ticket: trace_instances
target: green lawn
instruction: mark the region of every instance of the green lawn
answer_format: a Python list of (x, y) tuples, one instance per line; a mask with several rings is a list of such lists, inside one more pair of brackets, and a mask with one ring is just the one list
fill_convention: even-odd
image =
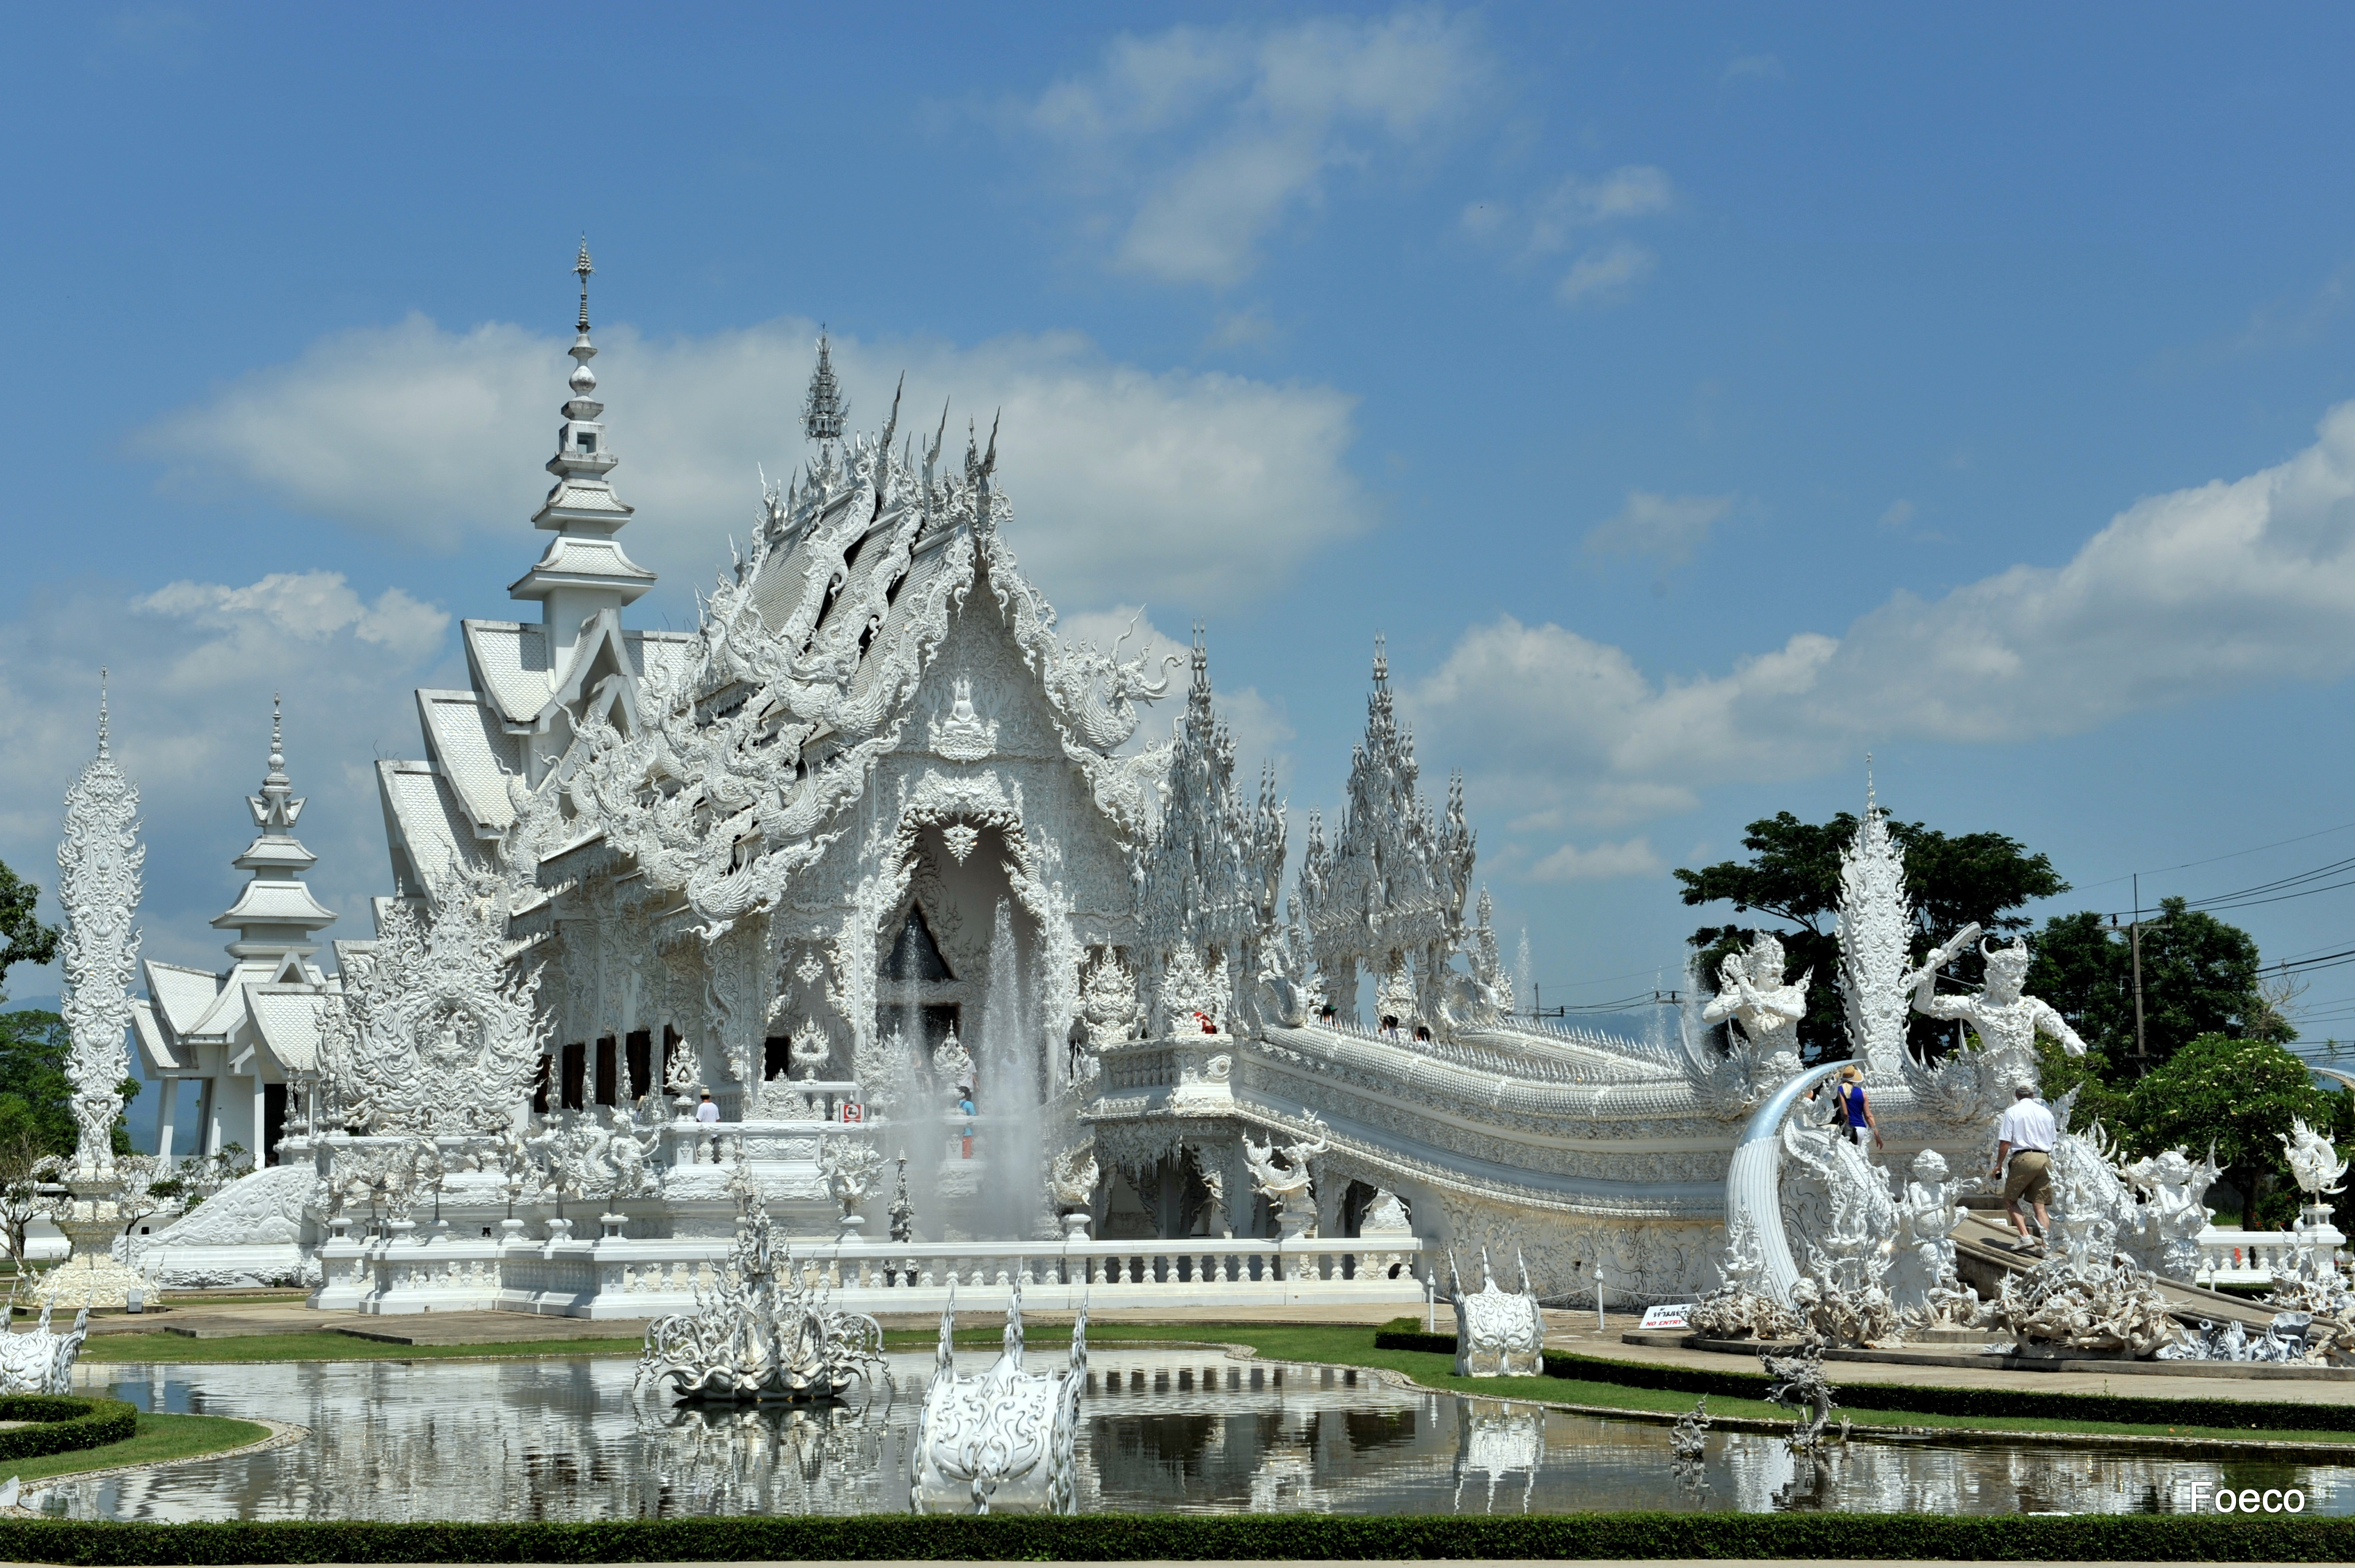
[(0, 1464), (0, 1477), (14, 1475), (27, 1482), (69, 1473), (186, 1458), (241, 1446), (263, 1439), (270, 1429), (252, 1422), (216, 1416), (139, 1413), (134, 1436), (117, 1444)]

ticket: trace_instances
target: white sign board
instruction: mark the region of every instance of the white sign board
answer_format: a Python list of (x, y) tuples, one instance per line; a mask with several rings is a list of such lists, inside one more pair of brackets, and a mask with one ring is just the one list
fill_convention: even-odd
[(1655, 1305), (1647, 1307), (1640, 1327), (1645, 1329), (1680, 1329), (1688, 1328), (1688, 1316), (1692, 1303)]

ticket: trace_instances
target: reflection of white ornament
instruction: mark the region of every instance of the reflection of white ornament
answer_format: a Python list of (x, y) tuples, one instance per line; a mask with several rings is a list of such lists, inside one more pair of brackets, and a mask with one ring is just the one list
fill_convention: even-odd
[(935, 718), (928, 721), (930, 747), (937, 754), (951, 761), (970, 762), (985, 759), (994, 753), (998, 726), (996, 720), (982, 721), (973, 706), (970, 679), (960, 676), (954, 682), (954, 698), (951, 712), (945, 720)]
[(977, 842), (979, 831), (968, 824), (957, 823), (942, 828), (943, 838), (951, 854), (960, 865), (966, 860)]
[(824, 965), (813, 951), (805, 951), (803, 958), (794, 972), (805, 987), (814, 987), (824, 973)]

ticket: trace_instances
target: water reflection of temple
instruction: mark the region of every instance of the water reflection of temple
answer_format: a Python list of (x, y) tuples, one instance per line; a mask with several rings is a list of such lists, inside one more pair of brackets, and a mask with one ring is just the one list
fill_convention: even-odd
[[(1214, 1350), (1096, 1349), (1077, 1444), (1082, 1510), (1422, 1512), (1644, 1509), (1989, 1513), (2171, 1510), (2188, 1506), (2191, 1482), (2220, 1483), (2224, 1467), (2155, 1452), (2088, 1452), (2051, 1444), (1954, 1445), (1859, 1439), (1796, 1461), (1778, 1435), (1712, 1432), (1697, 1485), (1679, 1485), (1670, 1468), (1668, 1428), (1402, 1387), (1371, 1371), (1232, 1360)], [(30, 1506), (56, 1516), (169, 1520), (219, 1518), (576, 1520), (717, 1514), (897, 1512), (906, 1509), (914, 1425), (932, 1369), (929, 1354), (898, 1354), (873, 1387), (833, 1409), (700, 1413), (632, 1395), (632, 1364), (622, 1359), (471, 1363), (370, 1362), (80, 1369), (77, 1386), (155, 1409), (278, 1418), (308, 1427), (304, 1440), (277, 1450), (32, 1489)], [(2232, 1484), (2306, 1488), (2315, 1512), (2355, 1510), (2355, 1467), (2233, 1464)]]

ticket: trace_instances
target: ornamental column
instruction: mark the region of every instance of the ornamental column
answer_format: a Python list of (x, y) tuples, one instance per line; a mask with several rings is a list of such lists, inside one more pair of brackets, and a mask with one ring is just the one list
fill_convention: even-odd
[(68, 1260), (41, 1277), (36, 1296), (61, 1307), (122, 1307), (143, 1277), (112, 1257), (112, 1245), (125, 1223), (120, 1199), (126, 1180), (144, 1179), (136, 1166), (119, 1168), (112, 1147), (112, 1127), (125, 1103), (121, 1087), (130, 1072), (125, 1039), (133, 1017), (131, 994), (140, 938), (132, 923), (140, 894), (144, 849), (138, 839), (137, 793), (111, 753), (102, 683), (96, 755), (67, 792), (57, 894), (67, 919), (59, 951), (66, 990), (59, 1010), (71, 1040), (67, 1067), (78, 1131), (77, 1149), (62, 1179), (69, 1196), (52, 1216), (71, 1244)]

